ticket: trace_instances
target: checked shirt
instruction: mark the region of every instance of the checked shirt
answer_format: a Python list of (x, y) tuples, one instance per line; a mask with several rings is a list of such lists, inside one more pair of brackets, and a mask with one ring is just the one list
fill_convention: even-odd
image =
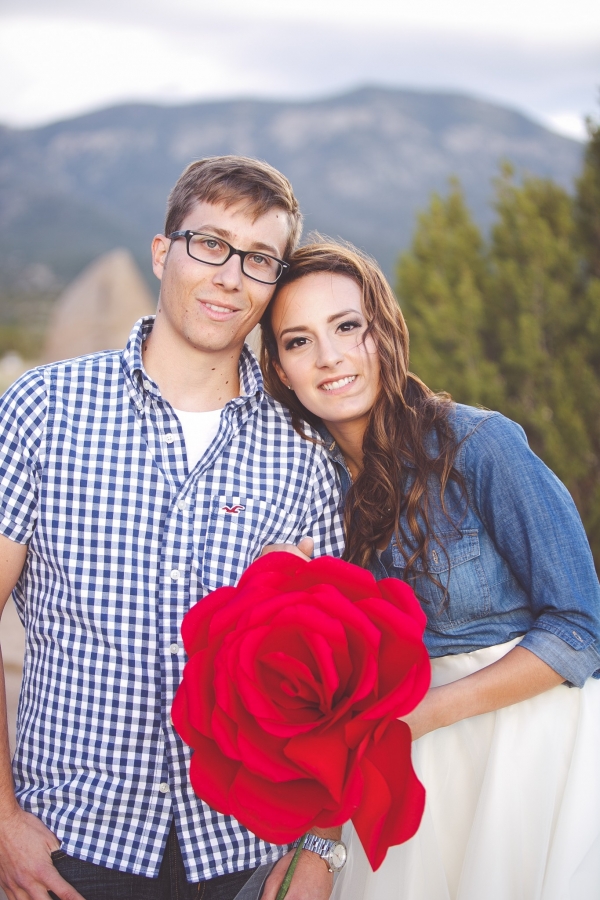
[(14, 773), (20, 806), (39, 817), (58, 837), (66, 854), (106, 867), (150, 877), (157, 876), (171, 821), (175, 820), (189, 881), (196, 882), (275, 860), (283, 850), (258, 839), (233, 819), (218, 814), (195, 797), (188, 780), (189, 752), (171, 727), (170, 708), (185, 662), (179, 629), (184, 614), (197, 599), (220, 586), (234, 584), (266, 543), (296, 542), (307, 534), (315, 539), (315, 553), (339, 555), (342, 542), (335, 474), (321, 447), (297, 436), (283, 407), (265, 394), (257, 361), (246, 347), (240, 361), (241, 396), (227, 403), (221, 415), (219, 434), (192, 471), (188, 471), (183, 433), (178, 419), (142, 366), (141, 345), (153, 326), (151, 317), (136, 323), (125, 351), (106, 352), (40, 367), (25, 374), (0, 400), (0, 532), (14, 541), (29, 544), (26, 565), (13, 595), (27, 638)]

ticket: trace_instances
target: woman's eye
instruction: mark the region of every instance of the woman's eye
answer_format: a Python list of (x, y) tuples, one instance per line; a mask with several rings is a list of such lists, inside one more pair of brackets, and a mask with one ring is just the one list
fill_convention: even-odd
[(338, 330), (342, 332), (349, 332), (362, 327), (363, 323), (358, 321), (352, 320), (348, 320), (343, 322), (338, 326)]
[(287, 342), (284, 346), (286, 350), (291, 350), (297, 347), (305, 346), (307, 339), (303, 337), (296, 337)]

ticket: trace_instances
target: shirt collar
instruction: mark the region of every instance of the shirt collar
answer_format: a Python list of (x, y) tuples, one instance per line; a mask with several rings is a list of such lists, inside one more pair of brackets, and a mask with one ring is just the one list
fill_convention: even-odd
[[(152, 382), (145, 370), (143, 362), (142, 347), (152, 331), (155, 315), (140, 318), (133, 327), (126, 346), (121, 355), (123, 371), (131, 389), (136, 395), (141, 396), (144, 392), (144, 383)], [(246, 343), (240, 356), (239, 365), (240, 397), (235, 398), (233, 402), (239, 405), (252, 398), (261, 399), (264, 394), (264, 385), (260, 367), (256, 356)]]

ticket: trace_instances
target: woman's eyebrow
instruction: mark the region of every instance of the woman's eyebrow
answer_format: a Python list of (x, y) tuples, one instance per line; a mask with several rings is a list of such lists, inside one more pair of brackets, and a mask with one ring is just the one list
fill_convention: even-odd
[[(358, 315), (362, 317), (362, 312), (352, 308), (350, 308), (330, 316), (326, 320), (327, 324), (330, 324), (338, 319), (350, 314)], [(310, 326), (304, 325), (298, 325), (285, 328), (279, 335), (280, 338), (289, 332), (306, 331), (310, 329)]]

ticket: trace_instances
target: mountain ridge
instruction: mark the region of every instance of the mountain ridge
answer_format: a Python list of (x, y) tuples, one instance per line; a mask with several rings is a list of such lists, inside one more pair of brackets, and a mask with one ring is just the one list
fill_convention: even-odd
[(503, 160), (510, 160), (517, 171), (552, 178), (570, 190), (581, 163), (583, 144), (552, 132), (517, 111), (462, 94), (365, 86), (348, 93), (312, 100), (216, 100), (172, 106), (146, 103), (121, 104), (35, 128), (17, 129), (0, 125), (0, 281), (17, 284), (31, 265), (45, 266), (59, 282), (71, 278), (94, 257), (116, 246), (127, 246), (149, 275), (149, 241), (162, 227), (167, 193), (186, 164), (199, 156), (228, 153), (257, 156), (280, 168), (291, 180), (305, 214), (305, 234), (312, 230), (349, 239), (374, 255), (390, 274), (396, 255), (409, 243), (417, 210), (427, 205), (432, 190), (445, 191), (450, 177), (459, 177), (476, 219), (485, 227), (491, 222), (491, 182)]

